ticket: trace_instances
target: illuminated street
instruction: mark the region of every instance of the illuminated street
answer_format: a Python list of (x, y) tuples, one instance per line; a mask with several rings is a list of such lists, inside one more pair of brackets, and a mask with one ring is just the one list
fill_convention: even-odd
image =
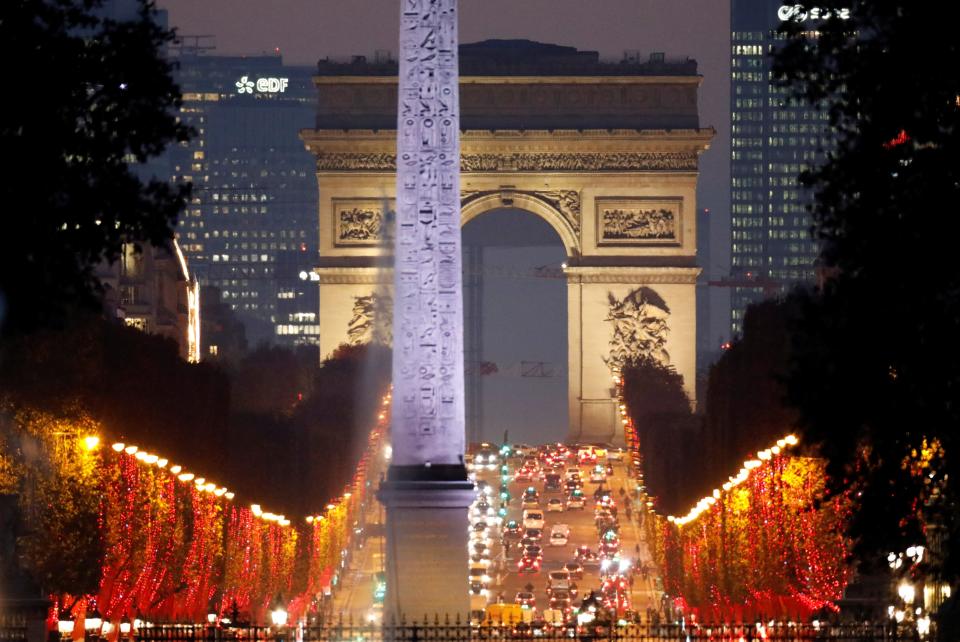
[[(625, 462), (620, 460), (603, 461), (602, 466), (610, 465), (613, 474), (602, 483), (590, 482), (588, 471), (594, 467), (586, 464), (577, 466), (575, 455), (565, 460), (561, 475), (577, 470), (583, 480), (583, 494), (586, 499), (583, 509), (546, 510), (551, 498), (567, 502), (567, 490), (547, 490), (543, 472), (539, 473), (529, 481), (515, 479), (517, 470), (522, 467), (522, 459), (514, 456), (508, 459), (510, 499), (506, 515), (502, 517), (501, 526), (490, 528), (491, 535), (488, 602), (515, 602), (518, 593), (526, 592), (532, 584), (536, 611), (541, 614), (551, 606), (547, 587), (549, 571), (560, 570), (566, 563), (575, 561), (577, 547), (586, 546), (597, 552), (600, 539), (594, 516), (594, 493), (601, 488), (610, 490), (618, 511), (619, 538), (620, 542), (617, 558), (622, 561), (627, 582), (632, 584), (629, 593), (629, 608), (645, 616), (648, 608), (658, 608), (660, 594), (656, 589), (654, 581), (655, 572), (637, 518), (637, 500), (632, 497), (637, 484), (629, 479)], [(542, 535), (542, 562), (538, 571), (533, 573), (519, 572), (517, 566), (522, 556), (519, 539), (503, 539), (497, 535), (508, 522), (516, 521), (523, 531), (523, 495), (532, 487), (539, 495), (537, 507), (529, 504), (526, 510), (542, 510), (545, 520)], [(577, 608), (592, 589), (599, 592), (602, 581), (599, 564), (587, 564), (583, 570), (583, 579), (574, 580), (577, 591), (571, 605)], [(491, 505), (499, 508), (500, 463), (494, 466), (474, 464), (473, 468), (480, 486), (488, 485), (492, 492)], [(569, 538), (566, 544), (554, 546), (549, 543), (550, 534), (556, 525), (568, 525)], [(648, 568), (647, 579), (633, 569), (644, 565)], [(627, 506), (632, 517), (627, 517)]]

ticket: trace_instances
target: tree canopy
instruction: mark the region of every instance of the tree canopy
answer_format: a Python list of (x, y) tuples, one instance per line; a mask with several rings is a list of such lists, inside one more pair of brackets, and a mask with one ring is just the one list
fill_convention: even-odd
[(802, 312), (793, 336), (793, 362), (786, 386), (808, 440), (819, 444), (829, 460), (830, 483), (838, 490), (851, 489), (860, 496), (853, 522), (860, 560), (883, 562), (890, 551), (901, 552), (911, 545), (926, 544), (930, 571), (954, 579), (960, 576), (960, 555), (957, 507), (957, 431), (960, 419), (960, 271), (956, 266), (957, 209), (960, 196), (960, 79), (955, 68), (960, 48), (955, 32), (960, 6), (950, 3), (931, 7), (922, 3), (856, 2), (844, 21), (836, 10), (847, 2), (825, 0), (817, 5), (834, 15), (812, 26), (809, 22), (785, 22), (786, 45), (776, 53), (775, 69), (781, 82), (799, 97), (827, 107), (837, 144), (824, 163), (801, 177), (816, 195), (812, 208), (815, 235), (824, 244), (821, 259), (825, 280), (816, 293), (795, 297)]
[(161, 243), (173, 238), (173, 227), (190, 191), (187, 185), (173, 186), (165, 177), (142, 179), (134, 167), (161, 153), (167, 145), (188, 139), (189, 130), (176, 119), (181, 97), (161, 48), (174, 36), (154, 22), (152, 4), (143, 0), (136, 20), (114, 21), (97, 10), (103, 0), (13, 0), (0, 4), (0, 56), (10, 62), (7, 84), (16, 97), (6, 101), (0, 127), (0, 143), (8, 160), (0, 190), (5, 209), (4, 230), (0, 237), (0, 330), (7, 334), (62, 322), (66, 309), (76, 305), (96, 306), (98, 284), (92, 269), (103, 261), (115, 261), (123, 241)]

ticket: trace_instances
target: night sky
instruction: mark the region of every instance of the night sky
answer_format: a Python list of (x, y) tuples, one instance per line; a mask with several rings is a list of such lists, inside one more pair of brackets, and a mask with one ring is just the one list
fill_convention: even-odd
[[(700, 123), (718, 130), (713, 145), (702, 157), (698, 206), (711, 208), (711, 264), (702, 266), (715, 276), (727, 272), (729, 259), (729, 0), (460, 0), (460, 41), (470, 42), (491, 38), (522, 38), (598, 51), (603, 59), (619, 60), (625, 51), (639, 51), (644, 58), (651, 52), (664, 52), (668, 58), (696, 58), (703, 81), (700, 94)], [(213, 34), (217, 54), (236, 55), (280, 52), (288, 64), (313, 64), (320, 58), (347, 58), (353, 55), (372, 55), (377, 50), (397, 51), (399, 8), (396, 0), (158, 0), (159, 7), (168, 10), (170, 23), (183, 35)], [(510, 299), (534, 297), (532, 284), (508, 285), (501, 279), (490, 279), (487, 296), (506, 300), (496, 317), (511, 309)], [(515, 247), (492, 252), (504, 266), (519, 270), (544, 263), (540, 254)], [(709, 337), (718, 338), (726, 332), (728, 314), (723, 292), (714, 292)], [(485, 339), (486, 359), (506, 359), (513, 348), (509, 326), (498, 332), (501, 340)], [(536, 356), (515, 354), (516, 360), (535, 357), (562, 363), (565, 359), (565, 327), (550, 346), (543, 346)], [(503, 232), (490, 225), (471, 231), (472, 223), (465, 231), (465, 242), (482, 243), (485, 235)], [(565, 308), (563, 291), (542, 283), (544, 302), (556, 297), (555, 306)], [(540, 387), (553, 391), (541, 399), (546, 403), (566, 391), (548, 383)], [(556, 236), (543, 225), (543, 244), (558, 246)], [(519, 308), (514, 308), (519, 323), (537, 323), (533, 318), (525, 319)], [(497, 325), (485, 314), (485, 336)], [(491, 378), (486, 397), (495, 384)], [(551, 424), (561, 418), (550, 416)]]

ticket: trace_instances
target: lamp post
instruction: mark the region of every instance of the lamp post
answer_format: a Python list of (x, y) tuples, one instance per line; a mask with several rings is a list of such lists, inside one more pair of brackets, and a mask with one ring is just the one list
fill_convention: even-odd
[(271, 606), (270, 616), (275, 640), (280, 641), (284, 639), (284, 633), (287, 625), (288, 613), (282, 598), (281, 594), (278, 593)]
[(103, 624), (103, 619), (95, 604), (93, 610), (87, 612), (84, 621), (85, 638), (89, 640), (94, 640), (99, 639), (100, 631)]
[(130, 639), (132, 631), (132, 625), (130, 620), (125, 614), (120, 622), (119, 627), (119, 640), (126, 640)]
[(75, 626), (75, 621), (69, 612), (62, 612), (59, 617), (57, 627), (58, 632), (62, 640), (67, 640), (71, 639)]

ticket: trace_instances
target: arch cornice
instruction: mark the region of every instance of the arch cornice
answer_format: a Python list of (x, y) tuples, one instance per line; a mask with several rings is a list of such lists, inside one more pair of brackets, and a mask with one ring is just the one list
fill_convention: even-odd
[(579, 219), (579, 195), (576, 202), (576, 221), (570, 221), (572, 215), (568, 207), (566, 215), (561, 209), (562, 205), (551, 199), (560, 197), (556, 192), (544, 193), (528, 191), (498, 190), (486, 192), (464, 192), (461, 196), (461, 225), (465, 225), (483, 213), (498, 209), (515, 208), (527, 211), (541, 218), (558, 234), (569, 257), (580, 256)]

